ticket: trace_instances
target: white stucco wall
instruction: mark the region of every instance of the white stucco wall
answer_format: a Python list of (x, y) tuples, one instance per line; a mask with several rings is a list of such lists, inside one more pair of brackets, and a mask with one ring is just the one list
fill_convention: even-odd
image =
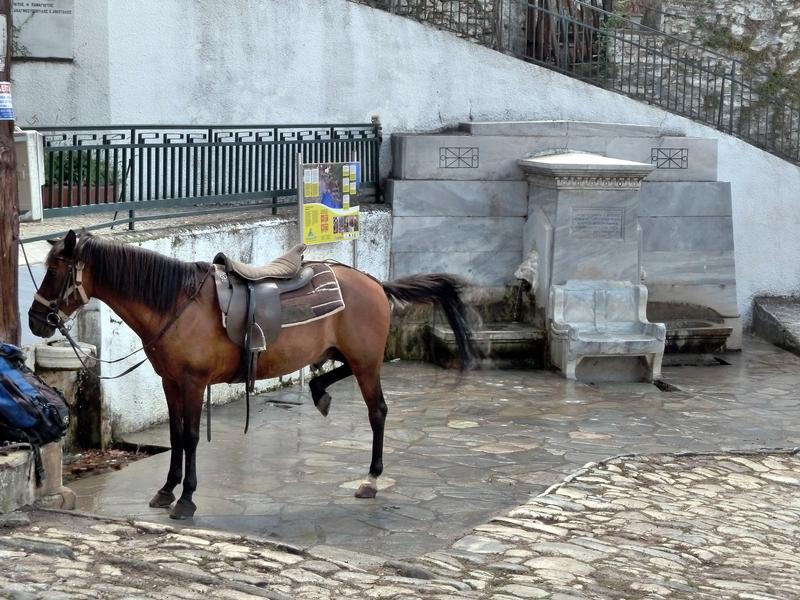
[[(297, 242), (297, 223), (284, 217), (233, 225), (227, 224), (180, 230), (162, 230), (150, 233), (125, 235), (116, 238), (183, 260), (211, 260), (221, 249), (231, 256), (257, 264), (263, 264), (281, 255)], [(160, 380), (148, 362), (121, 379), (103, 381), (103, 390), (114, 434), (140, 430), (150, 425), (167, 419), (167, 408)], [(362, 236), (357, 245), (357, 267), (382, 280), (388, 279), (391, 217), (387, 210), (362, 211)], [(99, 331), (100, 340), (83, 339), (100, 346), (100, 357), (105, 360), (117, 359), (139, 348), (142, 342), (108, 306), (99, 303), (99, 326), (81, 329)], [(348, 242), (310, 247), (305, 255), (308, 260), (330, 258), (353, 265), (353, 244)], [(243, 385), (222, 384), (213, 387), (214, 403), (224, 403), (244, 394)], [(102, 366), (102, 375), (116, 375), (145, 357), (140, 353), (123, 362)], [(296, 375), (291, 374), (283, 378), (257, 382), (256, 390), (272, 389)]]
[(137, 2), (76, 0), (75, 64), (19, 63), (15, 66), (15, 104), (22, 123), (291, 123), (368, 121), (371, 115), (379, 115), (387, 133), (429, 130), (471, 120), (568, 119), (654, 125), (692, 135), (719, 138), (720, 179), (732, 182), (739, 308), (747, 320), (755, 293), (800, 293), (800, 247), (798, 199), (800, 169), (712, 129), (479, 46), (409, 20), (343, 0), (238, 0), (225, 2), (170, 0), (141, 0)]
[(78, 125), (112, 123), (114, 118), (110, 111), (109, 80), (109, 49), (108, 5), (105, 1), (77, 0), (74, 7), (74, 61), (68, 62), (15, 59), (12, 68), (12, 91), (18, 124), (23, 126)]

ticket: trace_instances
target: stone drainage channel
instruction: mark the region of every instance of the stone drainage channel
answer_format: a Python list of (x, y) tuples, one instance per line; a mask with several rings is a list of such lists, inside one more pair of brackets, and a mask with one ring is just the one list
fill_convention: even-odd
[[(745, 351), (724, 356), (729, 365), (665, 367), (663, 389), (673, 389), (669, 394), (650, 384), (573, 384), (548, 371), (480, 371), (461, 374), (425, 364), (400, 362), (384, 365), (383, 381), (389, 412), (381, 492), (376, 500), (358, 501), (351, 495), (368, 467), (371, 437), (365, 408), (354, 384), (346, 381), (332, 387), (332, 411), (326, 420), (315, 411), (305, 390), (290, 388), (257, 397), (249, 435), (242, 436), (244, 408), (240, 402), (214, 410), (212, 443), (201, 442), (198, 457), (197, 527), (265, 537), (306, 548), (334, 548), (367, 555), (407, 559), (447, 547), (473, 529), (522, 504), (585, 464), (624, 454), (644, 455), (676, 452), (792, 448), (800, 444), (800, 401), (795, 392), (800, 370), (800, 359), (755, 338), (746, 338)], [(166, 452), (134, 463), (122, 470), (73, 482), (80, 511), (172, 525), (164, 511), (147, 508), (147, 500), (164, 481), (169, 457)], [(159, 427), (127, 437), (129, 442), (168, 446), (167, 428)]]

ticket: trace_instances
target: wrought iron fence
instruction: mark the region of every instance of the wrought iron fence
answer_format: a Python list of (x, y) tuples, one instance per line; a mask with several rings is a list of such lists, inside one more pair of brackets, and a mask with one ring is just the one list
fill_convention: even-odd
[(500, 10), (503, 0), (353, 0), (353, 1), (432, 25), (476, 40), (491, 47), (496, 47), (501, 41), (497, 34), (501, 29), (502, 14)]
[(755, 75), (750, 75), (742, 62), (722, 55), (584, 3), (574, 3), (574, 10), (567, 10), (563, 4), (558, 10), (548, 9), (549, 0), (527, 1), (527, 28), (526, 45), (520, 57), (600, 86), (652, 104), (738, 137), (795, 163), (800, 162), (800, 102), (787, 102), (767, 94)]
[(43, 208), (46, 217), (107, 210), (125, 211), (193, 204), (241, 202), (265, 203), (276, 211), (280, 206), (294, 205), (286, 198), (297, 194), (297, 155), (302, 154), (304, 162), (335, 162), (357, 160), (361, 163), (361, 195), (378, 195), (381, 133), (378, 121), (370, 124), (254, 126), (155, 126), (37, 127), (44, 137), (45, 181), (43, 188)]
[(610, 90), (627, 95), (716, 128), (800, 165), (800, 101), (785, 99), (771, 92), (765, 84), (769, 77), (750, 72), (742, 62), (619, 16), (603, 8), (610, 8), (610, 0), (354, 0), (473, 38), (480, 43)]

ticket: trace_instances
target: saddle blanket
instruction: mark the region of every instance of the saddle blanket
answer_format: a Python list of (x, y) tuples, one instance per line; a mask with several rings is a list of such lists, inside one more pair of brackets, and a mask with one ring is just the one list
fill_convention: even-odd
[(303, 265), (313, 268), (314, 275), (309, 284), (302, 288), (281, 295), (282, 327), (288, 327), (297, 326), (329, 316), (344, 309), (345, 307), (338, 280), (329, 264), (321, 262), (310, 262)]

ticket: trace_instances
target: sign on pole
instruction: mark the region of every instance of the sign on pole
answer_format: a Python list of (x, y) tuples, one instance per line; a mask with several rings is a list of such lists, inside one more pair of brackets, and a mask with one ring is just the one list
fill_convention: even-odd
[(360, 165), (358, 161), (339, 163), (321, 163), (303, 164), (302, 155), (298, 155), (298, 204), (301, 241), (308, 245), (359, 239), (360, 235), (360, 208), (355, 205), (360, 177)]
[(11, 86), (10, 82), (6, 82), (0, 81), (0, 120), (7, 121), (14, 121), (15, 117), (12, 103), (11, 90)]

